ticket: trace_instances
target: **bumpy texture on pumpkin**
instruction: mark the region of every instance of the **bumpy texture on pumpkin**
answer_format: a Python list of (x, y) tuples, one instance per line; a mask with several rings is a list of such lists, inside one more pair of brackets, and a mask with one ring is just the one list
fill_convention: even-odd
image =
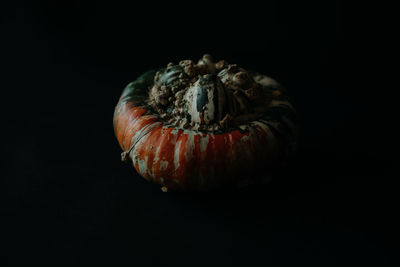
[(191, 60), (184, 60), (175, 65), (171, 63), (164, 69), (155, 73), (154, 84), (149, 91), (149, 103), (157, 112), (164, 121), (183, 129), (190, 129), (204, 131), (212, 131), (225, 130), (233, 126), (237, 126), (258, 118), (267, 110), (268, 95), (263, 91), (262, 87), (249, 72), (235, 64), (229, 64), (224, 60), (214, 63), (212, 57), (206, 53), (196, 64)]

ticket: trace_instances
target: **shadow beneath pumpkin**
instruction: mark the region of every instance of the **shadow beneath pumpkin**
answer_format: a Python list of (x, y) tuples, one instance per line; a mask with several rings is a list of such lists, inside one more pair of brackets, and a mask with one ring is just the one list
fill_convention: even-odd
[(349, 226), (348, 222), (353, 222), (353, 226), (365, 224), (364, 219), (370, 212), (386, 212), (377, 204), (383, 201), (390, 202), (389, 196), (394, 197), (395, 193), (384, 196), (387, 188), (375, 186), (376, 176), (384, 173), (387, 168), (391, 166), (391, 162), (370, 157), (364, 157), (345, 159), (341, 159), (337, 156), (326, 157), (326, 153), (310, 148), (305, 147), (300, 150), (298, 156), (286, 166), (270, 172), (272, 179), (268, 184), (252, 185), (236, 190), (223, 190), (197, 193), (191, 192), (184, 193), (170, 192), (168, 196), (170, 200), (187, 208), (193, 207), (206, 210), (209, 214), (213, 213), (222, 215), (241, 222), (245, 221), (250, 222), (254, 219), (265, 219), (275, 215), (281, 216), (277, 223), (282, 223), (282, 215), (292, 217), (297, 215), (295, 221), (311, 220), (308, 216), (312, 216), (314, 222), (318, 222), (318, 227), (321, 227), (321, 222), (328, 223), (334, 223)]
[[(388, 163), (371, 158), (358, 158), (341, 160), (337, 157), (322, 157), (320, 151), (305, 147), (301, 150), (297, 159), (288, 166), (273, 173), (273, 180), (268, 185), (254, 185), (234, 191), (219, 191), (203, 193), (183, 193), (173, 192), (163, 193), (158, 185), (151, 186), (146, 180), (129, 178), (123, 192), (113, 199), (112, 212), (106, 221), (109, 226), (109, 238), (112, 243), (117, 254), (129, 254), (136, 249), (140, 249), (144, 258), (151, 262), (157, 260), (152, 253), (156, 250), (162, 259), (167, 258), (169, 263), (174, 263), (183, 255), (193, 255), (193, 250), (201, 262), (205, 247), (209, 258), (222, 259), (226, 266), (226, 259), (231, 266), (243, 251), (251, 251), (256, 257), (247, 257), (241, 266), (250, 264), (255, 266), (257, 261), (276, 258), (286, 259), (288, 250), (301, 257), (305, 246), (311, 250), (304, 253), (321, 253), (321, 257), (339, 248), (343, 251), (354, 253), (354, 247), (358, 248), (360, 255), (366, 251), (377, 253), (368, 247), (372, 239), (383, 240), (388, 237), (371, 234), (370, 236), (352, 235), (353, 231), (371, 231), (371, 226), (386, 231), (389, 220), (395, 227), (395, 220), (390, 220), (386, 214), (393, 206), (378, 205), (391, 199), (382, 198), (382, 188), (376, 187), (373, 181), (378, 174), (382, 174)], [(132, 249), (133, 239), (138, 244)], [(171, 249), (180, 253), (168, 253)], [(378, 195), (381, 201), (376, 201)], [(378, 219), (371, 218), (371, 214)]]

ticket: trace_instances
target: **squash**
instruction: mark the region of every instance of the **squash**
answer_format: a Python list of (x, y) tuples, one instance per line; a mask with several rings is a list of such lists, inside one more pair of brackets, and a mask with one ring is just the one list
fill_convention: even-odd
[(196, 64), (189, 60), (181, 61), (178, 65), (168, 64), (167, 68), (148, 71), (126, 86), (115, 108), (113, 123), (115, 134), (122, 149), (122, 160), (130, 162), (141, 176), (162, 186), (162, 190), (189, 191), (203, 191), (244, 185), (261, 182), (268, 180), (267, 170), (280, 165), (296, 151), (298, 125), (295, 111), (288, 98), (286, 90), (274, 80), (256, 72), (246, 71), (236, 65), (228, 65), (224, 60), (214, 64), (210, 55), (206, 55)]

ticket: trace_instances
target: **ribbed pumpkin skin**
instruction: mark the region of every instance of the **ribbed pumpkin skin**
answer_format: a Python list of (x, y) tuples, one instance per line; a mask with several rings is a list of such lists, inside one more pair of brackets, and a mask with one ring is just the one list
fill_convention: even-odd
[[(149, 181), (155, 182), (171, 190), (186, 191), (192, 190), (196, 191), (211, 190), (223, 187), (235, 187), (242, 184), (261, 181), (265, 170), (282, 162), (288, 153), (292, 153), (295, 147), (297, 138), (297, 127), (295, 111), (287, 100), (281, 97), (286, 94), (283, 89), (275, 84), (264, 86), (264, 90), (270, 91), (272, 99), (269, 110), (261, 120), (250, 122), (247, 130), (238, 129), (231, 129), (227, 132), (202, 132), (180, 129), (164, 124), (145, 102), (148, 96), (148, 89), (152, 84), (156, 70), (147, 72), (128, 85), (123, 92), (115, 109), (114, 118), (114, 130), (119, 143), (123, 151), (127, 151), (135, 144), (129, 154), (130, 160), (139, 174)], [(279, 99), (274, 99), (276, 95), (280, 95)]]

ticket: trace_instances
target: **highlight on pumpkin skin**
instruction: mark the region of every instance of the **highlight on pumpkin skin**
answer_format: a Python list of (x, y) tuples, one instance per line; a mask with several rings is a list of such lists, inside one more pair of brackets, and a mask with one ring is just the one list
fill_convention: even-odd
[(258, 82), (244, 69), (235, 64), (228, 64), (224, 59), (215, 63), (209, 54), (205, 54), (196, 64), (191, 60), (182, 60), (177, 64), (169, 63), (165, 69), (157, 72), (154, 78), (154, 83), (149, 90), (148, 104), (157, 112), (162, 120), (179, 128), (203, 131), (212, 131), (225, 130), (231, 127), (241, 125), (257, 119), (261, 114), (267, 110), (269, 98), (262, 88), (262, 85)]

